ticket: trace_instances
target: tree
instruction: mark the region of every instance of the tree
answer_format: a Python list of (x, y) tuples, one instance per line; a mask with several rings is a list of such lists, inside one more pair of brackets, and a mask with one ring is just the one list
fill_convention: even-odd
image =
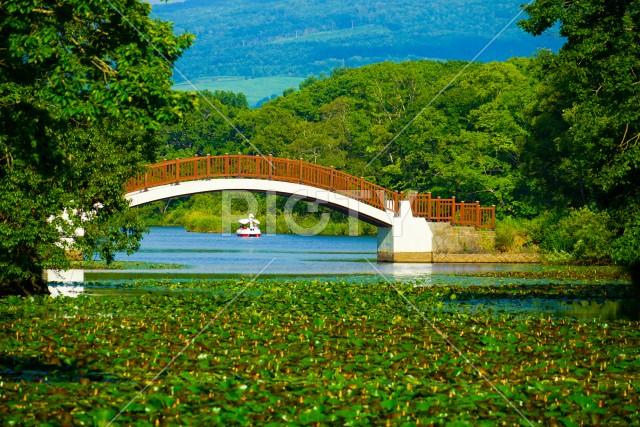
[[(13, 0), (0, 3), (0, 293), (47, 293), (47, 288), (41, 277), (42, 268), (67, 268), (66, 247), (60, 244), (62, 237), (72, 235), (77, 227), (87, 227), (87, 236), (78, 239), (78, 247), (90, 252), (99, 252), (109, 260), (115, 250), (135, 249), (140, 236), (141, 226), (128, 215), (128, 202), (123, 198), (122, 184), (153, 157), (156, 146), (153, 132), (161, 123), (176, 118), (194, 104), (191, 95), (171, 91), (171, 66), (191, 43), (192, 35), (174, 35), (170, 24), (149, 18), (150, 6), (135, 0), (115, 0), (108, 2), (97, 0)], [(69, 220), (64, 220), (63, 212), (69, 213)]]
[(527, 73), (529, 60), (517, 59), (502, 63), (478, 64), (471, 68), (407, 129), (405, 138), (398, 138), (398, 145), (404, 154), (405, 179), (401, 186), (422, 192), (429, 191), (446, 197), (455, 196), (458, 200), (479, 201), (484, 205), (497, 205), (501, 214), (523, 214), (526, 202), (517, 199), (516, 188), (522, 181), (519, 170), (522, 145), (527, 133), (520, 112), (532, 96), (532, 82)]
[(171, 159), (191, 157), (195, 155), (201, 156), (209, 154), (216, 155), (227, 153), (235, 153), (242, 148), (244, 140), (237, 141), (236, 131), (227, 123), (223, 116), (235, 122), (238, 113), (249, 109), (246, 97), (242, 94), (236, 94), (232, 92), (218, 91), (212, 92), (205, 90), (200, 92), (198, 107), (183, 116), (179, 122), (162, 128), (159, 133), (163, 141), (163, 146), (159, 153), (160, 158)]
[[(542, 53), (538, 59), (541, 79), (537, 100), (529, 111), (532, 135), (526, 147), (528, 172), (548, 190), (548, 199), (560, 206), (588, 207), (598, 210), (606, 210), (619, 225), (616, 252), (622, 255), (616, 259), (627, 263), (634, 262), (628, 255), (631, 251), (623, 248), (634, 246), (640, 220), (640, 0), (589, 0), (581, 1), (549, 0), (537, 0), (526, 10), (530, 17), (519, 24), (528, 32), (537, 36), (558, 23), (566, 43), (557, 54)], [(635, 260), (640, 262), (640, 254), (635, 250)]]

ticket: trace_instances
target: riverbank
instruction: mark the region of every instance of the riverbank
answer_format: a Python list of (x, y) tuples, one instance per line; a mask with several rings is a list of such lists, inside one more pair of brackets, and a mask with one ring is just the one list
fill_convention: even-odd
[(156, 202), (137, 208), (138, 215), (147, 226), (181, 226), (191, 232), (224, 233), (234, 232), (238, 227), (237, 220), (246, 216), (250, 210), (261, 222), (261, 229), (267, 233), (311, 235), (333, 235), (337, 236), (356, 235), (376, 236), (378, 230), (375, 226), (328, 208), (303, 201), (296, 201), (292, 204), (291, 199), (280, 196), (270, 196), (274, 199), (267, 209), (267, 196), (260, 194), (252, 194), (245, 192), (229, 192), (224, 194), (218, 193), (202, 194)]
[(73, 269), (96, 270), (141, 270), (176, 269), (185, 268), (183, 264), (134, 261), (114, 261), (108, 264), (104, 261), (100, 260), (85, 260), (81, 261), (72, 261), (71, 265)]

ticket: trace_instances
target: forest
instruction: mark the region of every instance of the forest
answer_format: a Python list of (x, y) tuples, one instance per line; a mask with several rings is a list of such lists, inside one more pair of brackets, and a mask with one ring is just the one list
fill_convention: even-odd
[[(341, 0), (317, 1), (251, 0), (242, 2), (223, 0), (188, 0), (184, 2), (155, 4), (152, 15), (175, 23), (176, 32), (188, 31), (196, 36), (194, 44), (175, 65), (181, 72), (176, 77), (177, 82), (211, 76), (237, 76), (256, 77), (288, 75), (302, 77), (331, 72), (334, 68), (347, 67), (351, 68), (386, 61), (400, 61), (420, 59), (449, 59), (470, 60), (519, 12), (522, 1), (516, 0), (494, 0), (489, 2), (477, 0), (431, 1), (402, 0), (393, 2)], [(535, 38), (512, 24), (479, 59), (483, 61), (503, 60), (517, 56), (531, 56), (538, 48), (559, 49), (563, 42), (555, 27), (547, 31), (544, 36)]]

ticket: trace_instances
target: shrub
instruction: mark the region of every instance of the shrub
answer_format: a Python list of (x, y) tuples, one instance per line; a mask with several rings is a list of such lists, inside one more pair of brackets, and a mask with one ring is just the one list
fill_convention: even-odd
[(554, 219), (553, 215), (547, 217), (547, 221), (543, 221), (546, 231), (542, 229), (541, 247), (547, 254), (547, 258), (553, 260), (557, 263), (586, 264), (603, 264), (611, 262), (610, 251), (613, 235), (609, 217), (606, 212), (595, 212), (586, 207), (575, 210), (570, 210), (568, 215), (561, 218), (556, 222), (550, 222), (549, 219)]
[(495, 241), (494, 245), (496, 250), (500, 252), (507, 252), (513, 248), (515, 241), (516, 233), (516, 229), (512, 221), (503, 220), (497, 223), (495, 229)]
[(618, 264), (630, 266), (640, 263), (640, 218), (632, 218), (625, 226), (622, 234), (611, 244), (611, 252), (613, 260)]
[(188, 231), (197, 232), (221, 232), (221, 221), (220, 217), (205, 212), (197, 211), (191, 211), (184, 218), (184, 226)]
[(537, 250), (537, 246), (539, 242), (535, 237), (536, 231), (539, 226), (535, 221), (523, 219), (518, 219), (511, 217), (505, 217), (496, 223), (494, 248), (500, 252), (529, 252), (533, 250)]

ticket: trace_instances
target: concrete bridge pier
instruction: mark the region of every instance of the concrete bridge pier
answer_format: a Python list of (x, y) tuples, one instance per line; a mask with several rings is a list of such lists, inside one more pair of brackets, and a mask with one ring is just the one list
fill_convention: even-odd
[(414, 217), (411, 208), (410, 201), (406, 200), (400, 202), (398, 215), (396, 216), (391, 212), (388, 213), (392, 216), (392, 223), (391, 227), (378, 227), (378, 235), (377, 262), (387, 262), (408, 263), (412, 262), (419, 263), (429, 263), (433, 262), (433, 234), (431, 229), (425, 218)]

